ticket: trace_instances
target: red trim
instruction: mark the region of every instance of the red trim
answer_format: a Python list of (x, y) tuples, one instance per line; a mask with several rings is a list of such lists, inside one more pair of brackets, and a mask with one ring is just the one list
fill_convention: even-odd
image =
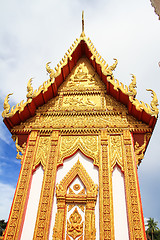
[(67, 63), (61, 70), (61, 72), (59, 76), (55, 78), (55, 80), (47, 90), (47, 91), (43, 93), (42, 90), (39, 94), (39, 95), (32, 99), (32, 102), (27, 104), (27, 105), (21, 113), (16, 112), (13, 116), (8, 118), (4, 119), (4, 122), (10, 131), (14, 126), (19, 125), (22, 121), (26, 121), (29, 118), (35, 115), (36, 109), (37, 108), (48, 102), (50, 99), (57, 95), (57, 90), (58, 88), (70, 73), (73, 68), (77, 63), (78, 60), (82, 57), (87, 57), (97, 73), (106, 85), (108, 94), (112, 96), (117, 100), (128, 107), (129, 113), (137, 119), (147, 124), (148, 124), (153, 130), (157, 119), (154, 117), (148, 114), (144, 111), (138, 111), (135, 107), (130, 101), (128, 95), (124, 94), (121, 90), (116, 91), (113, 86), (112, 84), (107, 81), (107, 76), (105, 76), (102, 72), (101, 66), (100, 65), (96, 63), (95, 59), (91, 61), (91, 55), (92, 55), (87, 44), (84, 40), (81, 40), (71, 56), (71, 61), (69, 58)]

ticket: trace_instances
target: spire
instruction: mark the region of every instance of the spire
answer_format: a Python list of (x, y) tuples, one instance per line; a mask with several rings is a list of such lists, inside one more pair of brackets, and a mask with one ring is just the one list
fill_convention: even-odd
[(82, 30), (81, 37), (84, 37), (85, 36), (84, 29), (84, 11), (82, 11)]
[(84, 11), (82, 11), (82, 32), (84, 32)]

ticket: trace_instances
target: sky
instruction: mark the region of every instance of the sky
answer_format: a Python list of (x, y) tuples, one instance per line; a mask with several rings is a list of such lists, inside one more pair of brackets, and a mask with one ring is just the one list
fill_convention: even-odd
[[(118, 58), (118, 65), (114, 74), (115, 78), (127, 85), (131, 83), (131, 74), (135, 75), (137, 79), (137, 98), (149, 104), (151, 101), (151, 94), (145, 90), (150, 88), (155, 91), (160, 102), (160, 68), (158, 64), (160, 61), (160, 22), (149, 0), (120, 0), (60, 0), (40, 0), (26, 1), (15, 0), (13, 1), (6, 0), (0, 2), (0, 113), (2, 113), (4, 99), (8, 93), (14, 93), (10, 98), (10, 105), (14, 105), (22, 100), (26, 100), (27, 84), (28, 80), (33, 76), (33, 88), (36, 89), (48, 78), (45, 68), (46, 63), (50, 61), (52, 69), (57, 65), (76, 38), (79, 38), (81, 31), (81, 20), (82, 10), (84, 10), (85, 26), (85, 35), (90, 38), (97, 50), (110, 66), (114, 62), (113, 58)], [(160, 121), (158, 120), (143, 160), (138, 170), (143, 210), (145, 219), (151, 217), (160, 223), (160, 153), (159, 149), (160, 143), (160, 136), (159, 131), (160, 125)], [(10, 209), (19, 173), (21, 165), (19, 160), (16, 159), (16, 152), (15, 145), (8, 130), (0, 116), (0, 187), (1, 191), (0, 200), (0, 219), (8, 219)]]

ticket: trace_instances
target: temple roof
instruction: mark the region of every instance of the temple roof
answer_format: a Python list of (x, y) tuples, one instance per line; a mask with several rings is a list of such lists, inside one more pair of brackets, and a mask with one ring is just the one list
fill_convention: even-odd
[(130, 115), (134, 116), (137, 120), (141, 121), (149, 125), (153, 129), (155, 125), (158, 115), (159, 110), (157, 109), (158, 103), (157, 97), (154, 91), (148, 88), (147, 91), (151, 91), (152, 95), (152, 100), (150, 106), (149, 105), (137, 100), (135, 97), (137, 92), (135, 88), (136, 88), (136, 77), (132, 74), (132, 80), (128, 88), (125, 84), (125, 86), (114, 77), (113, 73), (118, 63), (117, 59), (114, 59), (114, 62), (112, 66), (108, 66), (105, 61), (100, 55), (97, 51), (90, 39), (85, 36), (84, 32), (83, 30), (80, 38), (75, 40), (71, 47), (68, 50), (60, 62), (54, 70), (49, 67), (50, 62), (46, 64), (46, 69), (50, 77), (50, 78), (41, 85), (37, 90), (33, 91), (32, 83), (32, 79), (29, 80), (27, 87), (27, 102), (22, 101), (18, 104), (10, 109), (9, 100), (9, 93), (6, 97), (4, 103), (4, 110), (2, 114), (3, 120), (6, 125), (10, 131), (14, 126), (18, 125), (22, 122), (24, 122), (31, 117), (35, 115), (36, 109), (41, 106), (48, 102), (53, 97), (57, 96), (59, 86), (65, 81), (66, 77), (70, 74), (73, 68), (81, 57), (87, 57), (90, 63), (94, 68), (97, 73), (106, 86), (107, 94), (112, 96), (118, 101), (126, 106)]

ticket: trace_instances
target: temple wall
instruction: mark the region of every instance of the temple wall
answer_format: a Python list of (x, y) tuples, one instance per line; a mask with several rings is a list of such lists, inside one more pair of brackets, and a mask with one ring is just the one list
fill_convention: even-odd
[[(56, 184), (59, 184), (60, 182), (65, 176), (73, 166), (79, 160), (89, 175), (92, 180), (95, 184), (99, 185), (99, 179), (98, 172), (98, 168), (93, 165), (93, 161), (85, 156), (79, 151), (71, 157), (64, 160), (63, 166), (60, 166), (58, 169), (56, 179)], [(52, 216), (50, 228), (49, 240), (52, 240), (53, 230), (53, 229), (55, 222), (55, 217), (57, 212), (56, 195), (54, 192), (54, 200), (52, 212)], [(99, 239), (99, 196), (98, 194), (97, 198), (95, 210), (95, 219), (96, 235), (96, 239)], [(72, 185), (78, 183), (83, 187), (83, 183), (77, 178), (75, 178), (75, 179), (71, 184), (70, 186), (72, 187)], [(82, 219), (83, 222), (85, 220), (82, 212), (78, 209), (78, 211), (81, 213)], [(73, 212), (75, 208), (73, 208), (69, 214), (69, 215)], [(66, 217), (69, 218), (69, 217), (70, 216)]]
[(129, 240), (128, 222), (127, 218), (126, 201), (125, 194), (124, 175), (119, 167), (116, 165), (113, 171), (112, 176), (113, 197), (113, 201), (114, 219), (114, 228), (115, 240)]
[(37, 213), (39, 202), (41, 190), (43, 178), (43, 172), (44, 174), (41, 164), (35, 171), (33, 174), (32, 179), (30, 190), (30, 192), (28, 200), (26, 212), (23, 227), (21, 237), (20, 239), (23, 240), (33, 239), (34, 230), (36, 221)]

